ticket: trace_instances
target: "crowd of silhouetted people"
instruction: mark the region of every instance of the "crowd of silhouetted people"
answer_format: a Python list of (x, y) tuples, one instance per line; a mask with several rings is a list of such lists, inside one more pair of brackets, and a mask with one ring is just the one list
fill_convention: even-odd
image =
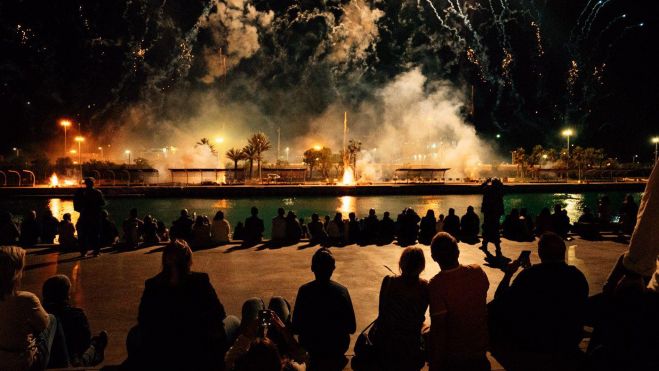
[[(656, 313), (659, 308), (659, 295), (646, 290), (644, 280), (630, 275), (616, 282), (610, 278), (603, 293), (589, 298), (589, 287), (583, 272), (565, 262), (566, 248), (564, 240), (553, 232), (543, 232), (536, 247), (541, 262), (530, 266), (517, 259), (508, 264), (492, 301), (487, 302), (489, 278), (478, 264), (460, 264), (458, 241), (447, 232), (437, 232), (430, 241), (430, 255), (441, 271), (428, 281), (420, 277), (425, 268), (426, 258), (421, 248), (411, 245), (402, 251), (399, 262), (400, 273), (383, 277), (379, 295), (378, 316), (365, 334), (370, 342), (367, 350), (359, 339), (351, 362), (353, 370), (420, 370), (427, 362), (432, 370), (491, 370), (488, 351), (508, 370), (651, 370), (659, 366)], [(321, 246), (313, 255), (310, 268), (316, 278), (300, 287), (292, 307), (284, 297), (252, 298), (245, 300), (239, 316), (228, 314), (210, 281), (208, 273), (192, 272), (193, 252), (185, 240), (176, 239), (162, 249), (162, 271), (146, 281), (139, 307), (137, 321), (126, 339), (128, 357), (120, 367), (126, 370), (238, 370), (341, 370), (347, 367), (350, 336), (357, 331), (355, 314), (348, 288), (331, 279), (337, 263), (330, 249)], [(19, 290), (26, 253), (21, 247), (1, 246), (0, 254), (0, 370), (42, 370), (47, 367), (92, 366), (101, 363), (109, 335), (103, 331), (92, 337), (84, 309), (74, 307), (70, 297), (71, 281), (64, 275), (53, 276), (44, 282), (41, 300), (32, 293)], [(594, 329), (586, 351), (580, 348), (586, 324)]]
[[(311, 245), (321, 245), (310, 260), (315, 279), (299, 287), (293, 307), (285, 297), (247, 298), (239, 316), (226, 313), (207, 273), (192, 271), (193, 249), (240, 241), (249, 246), (262, 242), (265, 229), (257, 208), (233, 230), (221, 210), (212, 219), (183, 210), (169, 228), (149, 214), (141, 219), (133, 208), (122, 224), (122, 239), (103, 208), (103, 196), (89, 183), (74, 202), (82, 217), (74, 227), (68, 214), (60, 222), (47, 211), (39, 218), (31, 211), (18, 228), (8, 213), (2, 215), (0, 231), (0, 297), (0, 370), (42, 370), (47, 367), (94, 366), (102, 362), (109, 335), (103, 330), (93, 337), (84, 310), (73, 305), (70, 278), (60, 274), (45, 280), (41, 298), (19, 289), (25, 266), (25, 250), (15, 245), (31, 246), (38, 243), (52, 243), (57, 234), (61, 245), (99, 253), (101, 245), (116, 244), (127, 249), (164, 243), (161, 272), (146, 281), (135, 324), (126, 340), (128, 356), (121, 368), (128, 370), (341, 370), (347, 365), (350, 336), (357, 331), (355, 314), (348, 288), (331, 279), (337, 263), (329, 247), (350, 244), (390, 244), (395, 240), (404, 248), (399, 261), (399, 273), (384, 277), (380, 286), (377, 318), (359, 335), (352, 360), (353, 370), (420, 370), (427, 362), (432, 370), (490, 370), (489, 351), (506, 370), (658, 370), (659, 294), (646, 289), (648, 278), (624, 269), (622, 256), (600, 294), (589, 297), (589, 286), (582, 271), (566, 263), (566, 239), (569, 233), (590, 224), (600, 231), (613, 226), (624, 234), (634, 229), (631, 216), (639, 208), (629, 196), (615, 217), (607, 197), (600, 199), (596, 216), (587, 208), (577, 222), (571, 223), (565, 210), (556, 205), (552, 214), (546, 208), (534, 219), (524, 210), (512, 209), (499, 224), (503, 212), (501, 187), (495, 178), (484, 184), (482, 249), (489, 255), (486, 243), (493, 243), (500, 256), (499, 233), (511, 240), (526, 242), (536, 240), (540, 263), (533, 265), (522, 257), (499, 266), (505, 273), (491, 301), (487, 303), (488, 277), (479, 264), (461, 265), (458, 240), (477, 245), (482, 221), (471, 205), (460, 218), (452, 208), (437, 217), (432, 209), (421, 218), (412, 208), (403, 209), (394, 220), (387, 211), (380, 219), (372, 208), (362, 220), (350, 212), (346, 221), (339, 212), (332, 218), (313, 214), (308, 225), (293, 212), (280, 208), (271, 222), (270, 244), (287, 245), (308, 238)], [(430, 281), (420, 278), (427, 262), (423, 249), (412, 245), (429, 243), (431, 258), (441, 269)], [(586, 351), (580, 347), (586, 325), (593, 329)]]

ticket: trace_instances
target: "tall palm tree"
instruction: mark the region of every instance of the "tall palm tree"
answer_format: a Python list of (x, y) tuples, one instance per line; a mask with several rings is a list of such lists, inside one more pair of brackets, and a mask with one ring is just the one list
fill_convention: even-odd
[(249, 177), (251, 180), (253, 173), (253, 163), (257, 155), (256, 149), (251, 144), (247, 144), (242, 150), (245, 156), (244, 159), (248, 161), (249, 161)]
[(230, 148), (232, 149), (227, 150), (225, 154), (225, 156), (229, 159), (234, 162), (234, 180), (236, 179), (237, 175), (238, 162), (246, 159), (246, 155), (242, 149)]
[(248, 139), (248, 145), (253, 147), (255, 151), (255, 157), (257, 161), (257, 167), (259, 176), (259, 180), (261, 180), (261, 165), (263, 157), (262, 153), (270, 149), (271, 149), (271, 144), (267, 136), (263, 132), (258, 132)]
[(217, 153), (215, 147), (207, 137), (203, 137), (205, 138), (201, 138), (198, 142), (195, 143), (195, 148), (196, 148), (200, 146), (207, 146), (213, 155), (214, 155)]

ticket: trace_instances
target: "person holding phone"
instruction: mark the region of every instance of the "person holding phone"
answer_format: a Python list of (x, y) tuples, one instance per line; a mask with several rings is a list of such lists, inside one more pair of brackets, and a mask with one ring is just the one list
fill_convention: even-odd
[[(543, 365), (550, 369), (571, 370), (577, 368), (583, 357), (578, 347), (582, 337), (589, 287), (584, 275), (579, 269), (565, 262), (566, 247), (562, 238), (554, 233), (548, 232), (542, 235), (538, 243), (538, 254), (542, 263), (531, 265), (529, 257), (531, 251), (523, 251), (519, 259), (508, 264), (503, 278), (495, 293), (495, 299), (488, 306), (491, 351), (495, 358), (508, 370), (520, 370), (537, 369), (538, 365)], [(520, 267), (524, 268), (511, 284), (512, 278)]]

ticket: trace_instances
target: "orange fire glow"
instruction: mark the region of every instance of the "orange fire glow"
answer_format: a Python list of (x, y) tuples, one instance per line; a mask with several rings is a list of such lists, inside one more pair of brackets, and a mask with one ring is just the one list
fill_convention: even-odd
[(344, 171), (343, 178), (341, 184), (344, 185), (353, 185), (355, 184), (354, 173), (351, 167), (346, 167)]
[(58, 177), (54, 172), (50, 178), (50, 186), (53, 187), (58, 187), (59, 185), (59, 179)]

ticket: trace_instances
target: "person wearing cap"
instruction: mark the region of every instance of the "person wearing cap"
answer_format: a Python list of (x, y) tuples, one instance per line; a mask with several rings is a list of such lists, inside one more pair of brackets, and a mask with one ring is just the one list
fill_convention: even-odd
[(86, 256), (89, 249), (93, 250), (94, 256), (100, 255), (100, 239), (102, 220), (102, 212), (106, 204), (102, 192), (94, 187), (94, 178), (89, 177), (84, 179), (85, 187), (77, 190), (74, 196), (74, 210), (80, 213), (76, 228), (78, 231), (78, 237), (81, 256)]

